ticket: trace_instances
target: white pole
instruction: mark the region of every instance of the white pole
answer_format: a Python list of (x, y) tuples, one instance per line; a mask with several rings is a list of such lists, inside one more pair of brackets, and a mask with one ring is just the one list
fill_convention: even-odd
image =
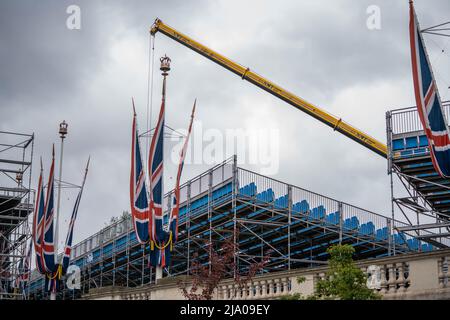
[[(167, 56), (160, 58), (161, 65), (160, 70), (162, 71), (163, 79), (162, 96), (163, 102), (165, 105), (166, 89), (166, 76), (168, 75), (168, 71), (170, 71), (170, 64), (171, 60)], [(158, 283), (158, 279), (159, 280), (163, 278), (163, 270), (161, 266), (156, 266), (155, 279), (155, 283)], [(163, 131), (162, 134), (164, 138), (164, 127), (162, 128)], [(163, 186), (162, 185), (162, 190), (164, 190)]]
[(159, 280), (163, 278), (163, 270), (161, 266), (157, 266), (156, 268), (155, 279), (155, 283), (157, 284)]
[[(57, 202), (57, 206), (55, 226), (54, 246), (55, 258), (55, 264), (59, 263), (58, 262), (58, 252), (59, 230), (59, 225), (60, 203), (61, 193), (62, 175), (63, 153), (65, 135), (67, 134), (67, 124), (64, 120), (60, 125), (60, 129), (59, 131), (61, 139), (61, 150), (60, 155), (59, 172), (58, 195)], [(51, 291), (50, 300), (56, 300), (56, 293), (52, 292)]]

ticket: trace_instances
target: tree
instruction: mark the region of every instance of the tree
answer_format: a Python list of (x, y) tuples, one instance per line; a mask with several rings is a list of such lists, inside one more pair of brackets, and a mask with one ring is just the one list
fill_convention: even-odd
[(356, 266), (352, 258), (355, 250), (351, 245), (336, 245), (327, 249), (327, 251), (330, 255), (329, 264), (329, 270), (326, 275), (325, 278), (318, 281), (314, 297), (320, 299), (362, 300), (373, 300), (382, 298), (379, 294), (368, 288), (366, 284), (367, 278), (363, 271)]
[[(282, 300), (316, 300), (320, 299), (327, 300), (374, 300), (381, 299), (381, 295), (368, 288), (366, 284), (367, 278), (363, 271), (356, 266), (352, 258), (355, 250), (351, 245), (335, 245), (326, 250), (330, 254), (329, 265), (329, 269), (324, 278), (318, 281), (314, 294), (308, 296), (304, 296), (299, 293), (288, 295), (281, 297)], [(302, 283), (306, 280), (303, 276), (296, 279), (298, 283)]]
[(184, 297), (189, 300), (211, 300), (215, 290), (219, 285), (221, 281), (234, 274), (234, 282), (237, 286), (237, 290), (242, 290), (253, 278), (258, 272), (262, 270), (267, 262), (267, 257), (260, 262), (250, 264), (246, 274), (241, 274), (238, 269), (234, 260), (235, 252), (238, 252), (238, 245), (233, 243), (232, 238), (227, 238), (223, 243), (219, 250), (209, 250), (212, 244), (209, 244), (207, 249), (210, 253), (209, 258), (209, 264), (203, 265), (198, 258), (198, 253), (193, 256), (191, 268), (192, 276), (191, 287), (188, 291), (186, 283), (179, 281), (178, 285)]

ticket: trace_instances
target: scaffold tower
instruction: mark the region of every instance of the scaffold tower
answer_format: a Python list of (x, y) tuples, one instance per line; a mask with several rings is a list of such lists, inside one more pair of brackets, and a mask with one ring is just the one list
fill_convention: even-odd
[[(421, 250), (421, 243), (428, 243), (441, 248), (449, 247), (450, 235), (450, 180), (442, 177), (435, 171), (432, 162), (427, 138), (423, 130), (416, 107), (410, 107), (387, 112), (386, 117), (387, 126), (388, 164), (388, 173), (391, 179), (392, 219), (398, 218), (407, 222), (408, 226), (400, 226), (394, 225), (392, 231), (397, 235), (393, 240), (401, 243), (404, 234), (409, 233), (414, 235), (417, 241), (406, 243), (409, 247)], [(448, 124), (450, 117), (450, 102), (443, 102), (444, 113)], [(395, 255), (395, 245), (392, 249)]]
[(28, 221), (29, 217), (33, 210), (34, 194), (31, 187), (32, 164), (34, 141), (34, 134), (27, 134), (15, 132), (0, 131), (0, 300), (11, 299), (21, 299), (25, 298), (24, 293), (19, 290), (17, 283), (19, 272), (19, 263), (26, 255), (27, 243), (31, 236), (30, 227)]

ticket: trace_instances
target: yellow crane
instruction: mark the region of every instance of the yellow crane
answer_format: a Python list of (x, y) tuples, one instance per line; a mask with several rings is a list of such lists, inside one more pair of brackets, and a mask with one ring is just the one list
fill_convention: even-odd
[(340, 119), (334, 116), (290, 92), (250, 70), (250, 68), (246, 68), (196, 41), (164, 23), (160, 19), (156, 19), (149, 32), (154, 36), (158, 32), (163, 34), (209, 59), (236, 74), (244, 80), (248, 81), (306, 113), (324, 123), (332, 128), (380, 155), (387, 158), (387, 147), (386, 145)]

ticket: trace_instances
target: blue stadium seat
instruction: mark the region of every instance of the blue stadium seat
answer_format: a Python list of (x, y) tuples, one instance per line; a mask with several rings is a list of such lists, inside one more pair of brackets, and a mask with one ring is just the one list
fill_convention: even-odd
[(375, 232), (375, 227), (373, 223), (372, 222), (368, 222), (368, 223), (363, 224), (359, 227), (358, 232), (359, 234), (364, 235), (373, 235)]
[(396, 245), (402, 245), (406, 244), (405, 239), (406, 239), (406, 235), (403, 233), (399, 234), (394, 234), (394, 240)]
[(418, 146), (418, 141), (417, 137), (409, 137), (405, 139), (406, 141), (406, 149), (410, 149), (417, 148)]
[(418, 239), (414, 238), (410, 239), (408, 239), (407, 242), (409, 246), (412, 250), (418, 250), (420, 245), (420, 241)]
[[(93, 261), (96, 261), (99, 257), (100, 259), (100, 249), (98, 249), (94, 251), (93, 254)], [(134, 235), (134, 232), (133, 233)]]
[(127, 235), (123, 236), (115, 241), (115, 245), (116, 249), (120, 250), (121, 249), (125, 247), (127, 242), (127, 236), (125, 236)]
[(256, 196), (257, 200), (259, 200), (265, 202), (273, 202), (274, 200), (274, 193), (272, 189), (270, 188), (262, 192), (257, 194)]
[(288, 206), (288, 195), (285, 195), (281, 197), (276, 199), (274, 205), (278, 208), (287, 208)]
[(359, 221), (357, 217), (356, 216), (352, 216), (354, 217), (351, 217), (351, 221), (352, 229), (358, 229), (359, 225)]
[(239, 193), (246, 196), (253, 197), (256, 193), (257, 188), (256, 187), (255, 183), (251, 183), (239, 189)]
[(308, 217), (309, 220), (313, 219), (318, 220), (320, 220), (326, 217), (325, 216), (326, 211), (324, 207), (324, 206), (321, 205), (317, 207), (312, 209), (309, 216)]
[(376, 230), (376, 240), (378, 241), (387, 240), (388, 238), (388, 228), (386, 227), (379, 229)]
[(295, 204), (294, 204), (292, 209), (294, 212), (295, 213), (305, 214), (306, 213), (309, 211), (309, 204), (306, 200), (302, 200), (304, 201), (299, 202)]
[(335, 213), (331, 213), (325, 217), (327, 218), (325, 219), (327, 223), (335, 225), (339, 225), (340, 221), (340, 213), (338, 212), (333, 212)]
[(367, 224), (367, 234), (370, 235), (374, 235), (375, 231), (375, 224), (374, 226), (373, 222), (369, 221)]
[(395, 139), (397, 140), (393, 140), (393, 149), (394, 151), (403, 150), (405, 147), (404, 140), (402, 139)]
[(335, 213), (331, 213), (327, 215), (325, 220), (327, 224), (336, 224), (334, 223), (335, 219)]
[(422, 147), (427, 147), (428, 145), (428, 140), (426, 136), (424, 134), (423, 136), (419, 136), (419, 146)]
[(359, 222), (357, 218), (356, 217), (352, 217), (344, 220), (344, 227), (345, 229), (354, 230), (358, 229)]

